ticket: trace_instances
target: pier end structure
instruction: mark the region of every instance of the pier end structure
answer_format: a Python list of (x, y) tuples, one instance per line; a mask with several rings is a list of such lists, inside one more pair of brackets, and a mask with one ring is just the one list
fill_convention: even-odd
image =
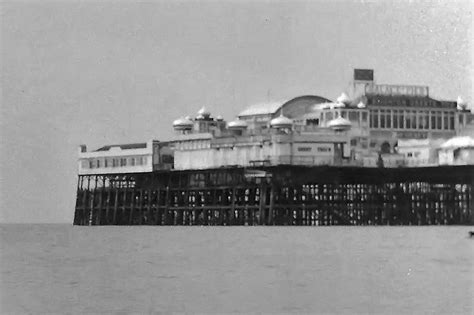
[(185, 224), (233, 224), (240, 221), (246, 224), (303, 224), (314, 225), (337, 224), (465, 224), (472, 221), (472, 177), (474, 161), (474, 116), (463, 101), (440, 101), (430, 97), (426, 86), (376, 85), (373, 72), (355, 70), (353, 90), (343, 94), (334, 102), (316, 95), (304, 95), (282, 102), (269, 102), (252, 105), (240, 113), (235, 120), (227, 122), (220, 116), (215, 117), (203, 106), (195, 117), (187, 116), (176, 119), (172, 124), (177, 137), (168, 142), (150, 141), (140, 144), (106, 146), (90, 153), (85, 146), (80, 146), (78, 194), (75, 224)]

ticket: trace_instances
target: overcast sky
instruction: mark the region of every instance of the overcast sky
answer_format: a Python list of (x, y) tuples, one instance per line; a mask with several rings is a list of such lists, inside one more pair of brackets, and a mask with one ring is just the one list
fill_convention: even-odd
[(287, 99), (305, 94), (312, 94), (334, 99), (347, 88), (354, 67), (375, 69), (376, 82), (381, 83), (429, 85), (432, 97), (454, 100), (461, 94), (471, 105), (473, 98), (472, 4), (468, 1), (398, 1), (378, 3), (370, 1), (225, 1), (169, 1), (134, 3), (130, 1), (32, 2), (1, 3), (1, 171), (0, 175), (1, 209), (0, 222), (72, 222), (75, 201), (77, 146), (84, 143), (91, 149), (107, 144), (169, 139), (172, 134), (171, 124), (174, 119), (188, 114), (193, 115), (204, 105), (215, 115), (230, 119), (247, 106), (257, 102)]

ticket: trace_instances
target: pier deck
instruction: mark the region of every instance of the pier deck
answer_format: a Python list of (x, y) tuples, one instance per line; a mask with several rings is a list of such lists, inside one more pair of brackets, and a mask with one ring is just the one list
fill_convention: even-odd
[(74, 225), (306, 225), (310, 226), (329, 225), (433, 225), (474, 224), (474, 166), (460, 166), (405, 168), (318, 167), (289, 166), (249, 167), (222, 168), (209, 170), (163, 171), (149, 173), (90, 175), (79, 175)]

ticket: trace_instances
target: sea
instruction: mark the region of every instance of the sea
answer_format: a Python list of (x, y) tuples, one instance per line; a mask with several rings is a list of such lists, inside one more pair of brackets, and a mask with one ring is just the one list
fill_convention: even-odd
[(229, 314), (474, 314), (474, 240), (467, 235), (473, 226), (428, 226), (292, 227), (242, 226), (238, 227), (180, 226), (109, 226), (83, 227), (64, 224), (1, 224), (1, 251), (0, 314)]

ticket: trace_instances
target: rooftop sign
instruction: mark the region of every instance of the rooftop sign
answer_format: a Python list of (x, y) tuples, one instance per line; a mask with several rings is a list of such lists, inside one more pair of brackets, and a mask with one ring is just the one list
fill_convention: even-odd
[(374, 79), (374, 75), (373, 73), (374, 71), (370, 69), (354, 69), (354, 80), (363, 81), (373, 81)]
[(382, 85), (370, 84), (365, 86), (365, 93), (367, 94), (389, 96), (409, 96), (428, 97), (429, 93), (429, 90), (427, 86), (419, 86), (397, 85)]
[(272, 174), (262, 170), (248, 169), (246, 169), (244, 173), (245, 178), (249, 179), (250, 178), (263, 178), (272, 177)]

